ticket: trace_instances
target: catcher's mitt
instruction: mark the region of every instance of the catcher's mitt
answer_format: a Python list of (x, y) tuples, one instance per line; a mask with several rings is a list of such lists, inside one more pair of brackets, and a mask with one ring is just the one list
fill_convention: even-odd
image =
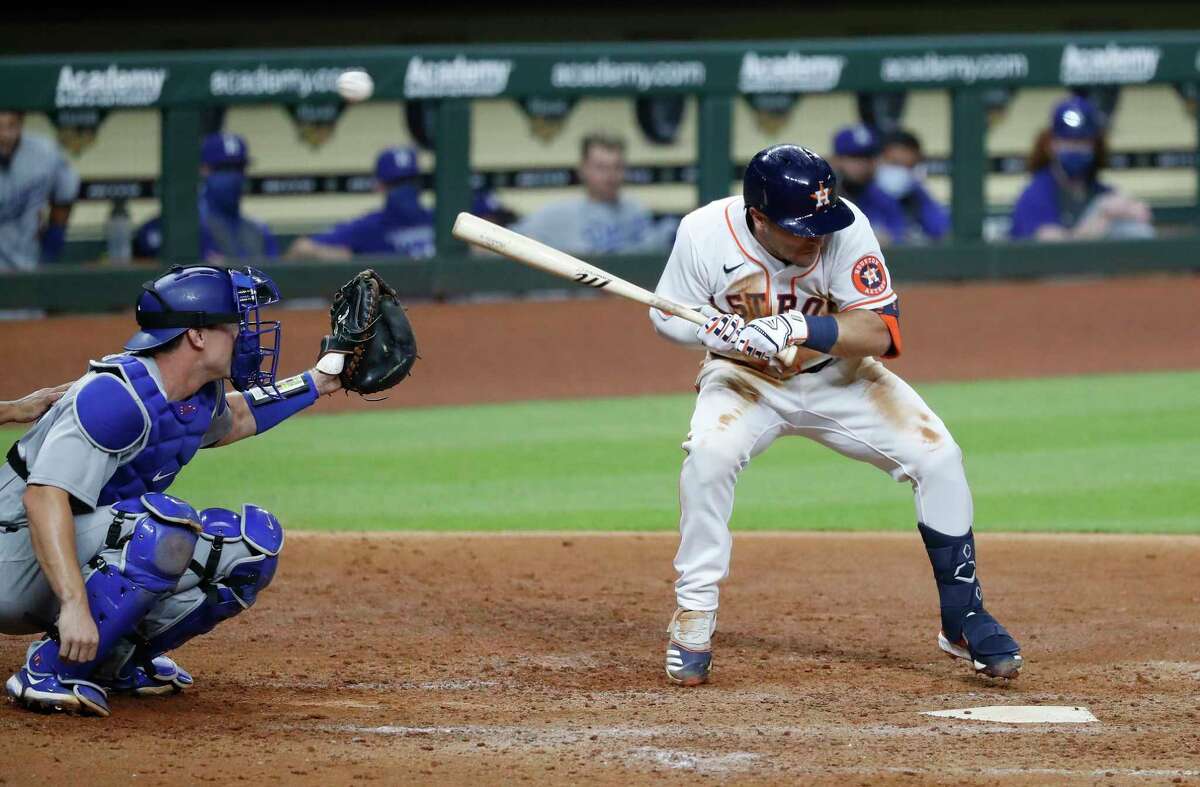
[[(393, 289), (374, 270), (368, 269), (358, 274), (335, 293), (330, 313), (332, 335), (325, 336), (322, 341), (318, 369), (338, 375), (345, 390), (365, 394), (376, 393), (396, 385), (408, 375), (417, 357), (416, 341), (411, 325)], [(335, 360), (328, 357), (331, 353), (341, 355), (340, 371)]]

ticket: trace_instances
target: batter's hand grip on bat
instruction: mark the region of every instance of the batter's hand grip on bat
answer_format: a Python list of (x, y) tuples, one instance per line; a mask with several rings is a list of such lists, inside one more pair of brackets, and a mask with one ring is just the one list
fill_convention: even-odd
[[(667, 300), (645, 289), (557, 249), (466, 212), (458, 214), (452, 230), (453, 236), (463, 241), (500, 254), (520, 263), (592, 288), (604, 290), (703, 326), (708, 319), (700, 312)], [(797, 349), (790, 346), (776, 356), (781, 364), (789, 367), (795, 360)]]

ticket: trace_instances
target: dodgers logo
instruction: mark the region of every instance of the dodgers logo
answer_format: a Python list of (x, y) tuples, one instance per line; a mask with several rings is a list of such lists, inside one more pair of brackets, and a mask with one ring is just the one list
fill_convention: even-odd
[(866, 255), (858, 260), (853, 267), (851, 279), (856, 289), (861, 293), (868, 296), (879, 295), (887, 290), (888, 284), (886, 269), (881, 260), (872, 255)]

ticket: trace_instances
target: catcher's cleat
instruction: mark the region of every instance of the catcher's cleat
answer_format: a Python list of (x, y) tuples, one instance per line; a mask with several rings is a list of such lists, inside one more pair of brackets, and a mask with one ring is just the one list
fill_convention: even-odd
[(716, 625), (716, 612), (692, 611), (678, 608), (673, 616), (667, 631), (670, 636), (665, 657), (665, 668), (668, 679), (674, 684), (691, 687), (707, 683), (710, 677), (712, 656), (711, 637)]
[(1019, 645), (996, 619), (983, 609), (966, 613), (962, 626), (962, 633), (958, 640), (952, 642), (943, 631), (938, 634), (938, 646), (950, 656), (970, 661), (976, 673), (995, 678), (1012, 679), (1018, 677), (1023, 664)]
[(110, 713), (105, 690), (97, 684), (81, 679), (61, 679), (53, 675), (40, 675), (30, 672), (25, 666), (6, 681), (6, 693), (17, 703), (31, 710), (47, 712), (63, 712), (108, 717)]
[(143, 696), (152, 696), (178, 693), (194, 684), (192, 676), (169, 657), (164, 654), (152, 659), (149, 665), (139, 664), (126, 666), (116, 678), (100, 682), (110, 692)]

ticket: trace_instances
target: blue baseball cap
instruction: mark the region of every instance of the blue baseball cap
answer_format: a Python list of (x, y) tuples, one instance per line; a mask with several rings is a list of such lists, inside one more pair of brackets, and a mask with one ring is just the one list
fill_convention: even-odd
[(1073, 96), (1061, 102), (1054, 108), (1051, 118), (1052, 133), (1054, 137), (1066, 139), (1093, 139), (1101, 135), (1103, 124), (1099, 114), (1094, 105), (1083, 97)]
[(855, 157), (867, 157), (877, 155), (880, 149), (880, 142), (879, 137), (873, 129), (863, 124), (858, 124), (845, 127), (836, 133), (833, 139), (833, 147), (835, 155)]
[(380, 152), (376, 160), (374, 172), (376, 179), (383, 183), (388, 183), (417, 176), (419, 172), (416, 153), (412, 148), (402, 147), (391, 147)]
[(248, 162), (248, 147), (246, 141), (241, 135), (225, 133), (215, 133), (206, 136), (202, 143), (201, 154), (201, 162), (210, 167), (245, 167)]

